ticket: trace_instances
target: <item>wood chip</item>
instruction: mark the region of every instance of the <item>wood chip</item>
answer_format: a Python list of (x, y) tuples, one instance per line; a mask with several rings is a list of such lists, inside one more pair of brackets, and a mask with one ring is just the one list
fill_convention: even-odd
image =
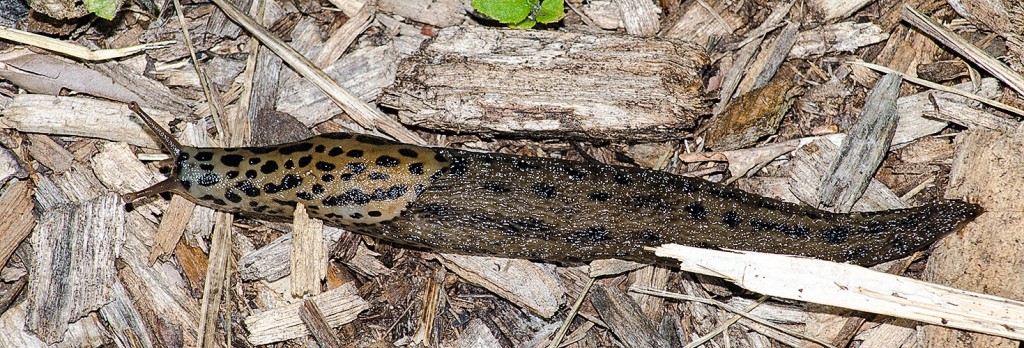
[(645, 0), (614, 0), (618, 6), (622, 19), (626, 33), (633, 36), (646, 37), (654, 36), (659, 30), (659, 20), (658, 15), (659, 9), (653, 2)]
[[(1018, 271), (1024, 266), (1024, 259), (1006, 256), (1024, 254), (1024, 246), (1016, 242), (1024, 237), (1024, 202), (1020, 197), (1024, 196), (1024, 178), (1020, 174), (1024, 169), (1024, 136), (1020, 133), (1005, 133), (994, 131), (967, 131), (958, 136), (955, 142), (958, 148), (950, 175), (950, 187), (946, 195), (953, 198), (964, 198), (982, 205), (987, 211), (961, 230), (944, 239), (933, 248), (933, 254), (925, 268), (924, 279), (961, 289), (976, 291), (1017, 300), (1024, 300), (1024, 274)], [(979, 334), (967, 334), (953, 330), (938, 328), (926, 328), (922, 345), (927, 346), (965, 347), (964, 342), (973, 342), (969, 345), (983, 347), (1004, 347), (1018, 344), (1005, 339)], [(1024, 318), (1012, 320), (1008, 318), (1005, 322), (1006, 328), (1013, 328), (1018, 324), (1024, 322)], [(1012, 313), (1022, 313), (1007, 304), (1002, 310)], [(976, 309), (981, 304), (971, 304), (965, 310)], [(1017, 336), (999, 335), (1020, 340)]]
[(293, 241), (290, 254), (291, 278), (291, 295), (298, 298), (319, 294), (321, 289), (321, 282), (326, 278), (328, 261), (327, 254), (327, 246), (324, 240), (324, 226), (322, 220), (310, 218), (306, 212), (305, 206), (300, 203), (295, 209), (293, 223)]
[(838, 212), (849, 212), (855, 203), (863, 194), (889, 149), (897, 124), (896, 102), (902, 80), (898, 75), (887, 74), (880, 80), (869, 94), (857, 121), (843, 141), (839, 156), (828, 169), (818, 191), (819, 203), (821, 207)]
[(454, 27), (444, 29), (418, 53), (400, 64), (397, 84), (385, 91), (380, 103), (398, 109), (401, 121), (416, 126), (450, 131), (508, 135), (522, 137), (566, 137), (579, 139), (652, 140), (676, 139), (706, 112), (700, 92), (703, 86), (698, 72), (707, 61), (702, 50), (695, 46), (661, 39), (638, 39), (612, 35), (546, 31), (500, 30), (475, 27)]
[(552, 317), (565, 301), (564, 295), (565, 291), (553, 273), (531, 262), (524, 260), (471, 256), (450, 254), (438, 254), (438, 258), (444, 266), (469, 282), (485, 288), (511, 302), (546, 318)]
[(322, 348), (340, 348), (344, 346), (340, 338), (335, 333), (314, 301), (307, 299), (302, 301), (302, 305), (299, 310), (299, 316), (317, 343)]
[[(303, 303), (294, 303), (245, 317), (244, 321), (247, 330), (251, 333), (248, 338), (249, 343), (255, 345), (268, 344), (301, 337), (310, 334), (299, 316), (299, 308)], [(310, 299), (322, 310), (325, 319), (330, 327), (335, 328), (357, 319), (358, 314), (369, 308), (369, 303), (364, 300), (357, 295), (357, 290), (351, 281), (342, 286), (325, 292)]]
[(70, 323), (108, 303), (111, 299), (111, 285), (117, 276), (113, 260), (118, 257), (125, 239), (125, 215), (117, 195), (107, 194), (86, 202), (65, 204), (49, 210), (41, 217), (32, 234), (31, 241), (34, 249), (52, 251), (35, 255), (31, 268), (32, 275), (28, 288), (31, 304), (26, 325), (42, 339), (50, 343), (58, 342), (63, 339)]
[(599, 284), (595, 284), (591, 291), (591, 302), (609, 328), (620, 340), (625, 347), (669, 347), (668, 342), (658, 335), (650, 319), (644, 315), (641, 309), (630, 296), (613, 286), (607, 286)]
[[(153, 149), (159, 149), (161, 145), (157, 143), (154, 136), (139, 136), (143, 134), (151, 134), (149, 130), (142, 126), (141, 120), (135, 119), (124, 104), (83, 97), (69, 97), (24, 94), (15, 96), (10, 104), (3, 110), (0, 125), (6, 128), (14, 128), (22, 132), (56, 135), (68, 135), (97, 138), (123, 142)], [(169, 112), (143, 108), (161, 124), (166, 124), (174, 118)]]
[(0, 216), (4, 217), (0, 222), (0, 268), (7, 264), (8, 259), (15, 250), (29, 234), (33, 229), (36, 223), (36, 217), (32, 210), (34, 206), (32, 201), (33, 189), (32, 184), (27, 181), (18, 181), (10, 184), (0, 196)]

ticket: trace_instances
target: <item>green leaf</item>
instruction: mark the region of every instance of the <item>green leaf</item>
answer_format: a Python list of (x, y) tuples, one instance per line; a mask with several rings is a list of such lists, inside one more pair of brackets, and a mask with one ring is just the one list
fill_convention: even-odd
[(108, 20), (112, 20), (122, 4), (122, 0), (85, 0), (88, 11), (93, 13), (99, 17)]
[(515, 29), (529, 29), (533, 27), (537, 24), (537, 22), (531, 19), (528, 18), (518, 23), (510, 24), (509, 23), (509, 27)]
[(472, 0), (471, 6), (481, 13), (496, 20), (504, 24), (514, 24), (522, 22), (529, 16), (533, 9), (538, 3), (539, 0)]
[(558, 21), (565, 17), (564, 6), (563, 0), (544, 0), (541, 4), (539, 9), (536, 13), (535, 17), (538, 22), (547, 24), (548, 23), (553, 23)]

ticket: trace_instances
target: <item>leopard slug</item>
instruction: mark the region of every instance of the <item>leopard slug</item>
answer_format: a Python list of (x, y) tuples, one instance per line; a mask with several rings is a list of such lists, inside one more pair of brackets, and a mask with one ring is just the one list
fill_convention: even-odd
[(134, 104), (132, 108), (158, 136), (176, 163), (169, 178), (144, 190), (126, 195), (125, 201), (166, 191), (179, 193), (200, 204), (227, 211), (289, 219), (298, 202), (304, 205), (311, 217), (361, 233), (408, 246), (437, 251), (531, 259), (553, 262), (576, 262), (607, 258), (617, 258), (649, 263), (664, 262), (643, 247), (671, 243), (710, 248), (722, 248), (804, 256), (863, 265), (872, 265), (907, 256), (968, 222), (983, 211), (978, 205), (956, 200), (938, 201), (908, 209), (839, 214), (759, 196), (697, 178), (674, 175), (666, 172), (565, 160), (416, 146), (367, 135), (343, 133), (323, 134), (298, 142), (265, 147), (231, 148), (199, 148), (182, 146)]

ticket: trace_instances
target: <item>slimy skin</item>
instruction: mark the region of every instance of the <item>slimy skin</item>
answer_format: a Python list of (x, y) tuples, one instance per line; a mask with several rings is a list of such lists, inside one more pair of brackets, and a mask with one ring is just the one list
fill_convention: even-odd
[(968, 222), (983, 211), (978, 205), (956, 200), (938, 201), (914, 208), (873, 212), (838, 214), (751, 194), (708, 181), (658, 171), (555, 159), (415, 146), (366, 135), (330, 133), (293, 143), (257, 148), (198, 148), (182, 146), (133, 104), (132, 109), (156, 132), (175, 159), (175, 168), (167, 180), (124, 198), (128, 201), (168, 190), (182, 194), (197, 203), (226, 211), (290, 219), (297, 202), (305, 205), (310, 216), (361, 233), (401, 244), (435, 251), (529, 259), (553, 262), (574, 262), (613, 258), (649, 263), (665, 262), (643, 247), (671, 243), (710, 248), (722, 248), (804, 256), (869, 266), (909, 255)]

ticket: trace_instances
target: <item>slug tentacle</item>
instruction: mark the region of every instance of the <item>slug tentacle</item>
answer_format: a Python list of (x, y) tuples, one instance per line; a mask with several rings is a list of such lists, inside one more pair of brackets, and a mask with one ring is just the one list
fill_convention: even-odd
[(169, 190), (184, 194), (195, 202), (219, 209), (289, 219), (297, 204), (302, 203), (312, 217), (362, 233), (403, 244), (440, 251), (566, 262), (619, 258), (652, 263), (663, 261), (643, 248), (667, 243), (807, 256), (841, 262), (870, 265), (903, 257), (928, 245), (982, 213), (980, 206), (956, 200), (940, 201), (914, 208), (866, 213), (837, 214), (759, 196), (696, 178), (684, 177), (664, 172), (582, 162), (415, 146), (372, 136), (344, 133), (323, 134), (303, 141), (266, 147), (234, 148), (198, 148), (181, 146), (137, 107), (133, 107), (175, 156), (175, 166), (171, 178), (139, 192), (128, 195), (128, 199)]

